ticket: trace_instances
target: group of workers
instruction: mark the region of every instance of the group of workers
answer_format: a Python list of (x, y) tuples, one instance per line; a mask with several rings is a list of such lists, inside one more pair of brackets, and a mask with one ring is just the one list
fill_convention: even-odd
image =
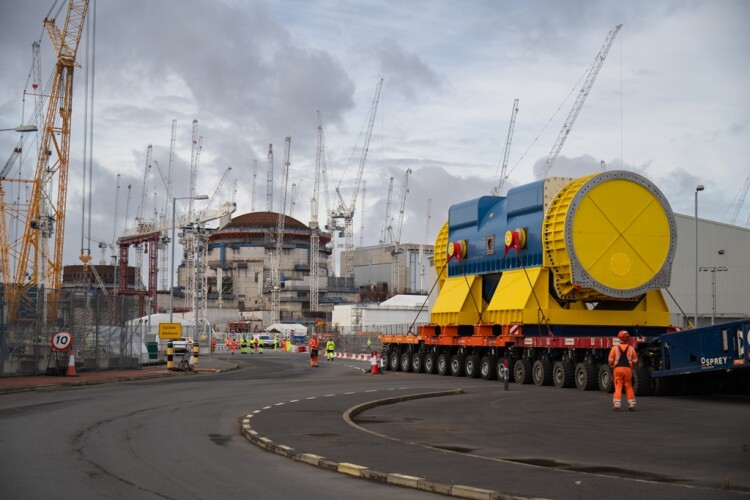
[[(309, 343), (310, 349), (310, 363), (311, 367), (318, 367), (318, 353), (320, 346), (318, 339), (317, 334), (313, 334), (311, 339)], [(333, 337), (328, 337), (325, 343), (326, 356), (329, 361), (333, 361), (335, 356), (335, 343), (332, 338)]]

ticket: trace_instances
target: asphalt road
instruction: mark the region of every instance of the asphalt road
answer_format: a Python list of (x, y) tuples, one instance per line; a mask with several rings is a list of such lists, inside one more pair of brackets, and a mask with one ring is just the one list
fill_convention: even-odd
[[(439, 484), (472, 486), (514, 495), (554, 498), (750, 498), (750, 400), (746, 398), (640, 398), (638, 412), (611, 413), (607, 394), (513, 385), (507, 393), (498, 382), (390, 372), (378, 376), (363, 373), (369, 364), (338, 359), (312, 370), (305, 355), (267, 352), (262, 356), (234, 356), (241, 368), (228, 372), (0, 396), (0, 479), (4, 498), (373, 498), (434, 498), (435, 494), (358, 479), (301, 463), (263, 450), (240, 435), (243, 420), (264, 439), (334, 461), (360, 465), (377, 471), (422, 477)], [(345, 420), (344, 415), (362, 403), (458, 389), (463, 393), (375, 406)]]

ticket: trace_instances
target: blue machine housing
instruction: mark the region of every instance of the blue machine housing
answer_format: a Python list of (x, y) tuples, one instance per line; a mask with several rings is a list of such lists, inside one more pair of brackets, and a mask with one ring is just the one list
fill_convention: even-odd
[[(454, 205), (449, 208), (449, 242), (464, 240), (468, 243), (466, 256), (462, 261), (451, 260), (448, 264), (448, 276), (481, 275), (525, 267), (540, 267), (543, 262), (543, 252), (541, 231), (544, 217), (544, 180), (510, 189), (506, 197), (485, 196)], [(517, 254), (512, 250), (505, 255), (504, 238), (506, 231), (524, 227), (527, 234), (526, 247)]]

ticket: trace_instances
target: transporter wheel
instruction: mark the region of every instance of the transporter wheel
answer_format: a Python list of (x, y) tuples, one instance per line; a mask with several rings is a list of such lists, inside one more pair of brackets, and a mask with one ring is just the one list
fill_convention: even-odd
[(466, 377), (471, 378), (478, 378), (480, 374), (479, 357), (475, 355), (469, 355), (466, 359), (464, 367)]
[(450, 362), (450, 372), (452, 376), (456, 377), (460, 377), (464, 375), (465, 357), (460, 354), (456, 354), (451, 357)]
[(485, 356), (481, 358), (479, 370), (481, 378), (485, 380), (493, 380), (496, 376), (496, 361), (494, 357), (490, 356)]
[(388, 348), (383, 354), (383, 366), (384, 370), (391, 370), (390, 361), (390, 354), (391, 352)]
[(424, 372), (428, 374), (435, 374), (437, 370), (436, 371), (437, 366), (436, 357), (435, 353), (427, 353), (424, 357), (423, 362), (424, 368)]
[(390, 369), (394, 371), (399, 371), (400, 367), (400, 357), (398, 352), (397, 351), (393, 351), (390, 355), (389, 360)]
[(532, 373), (532, 365), (530, 360), (525, 358), (523, 359), (517, 359), (513, 367), (513, 376), (516, 383), (521, 384), (529, 384), (533, 382)]
[(497, 380), (504, 383), (505, 379), (504, 368), (507, 360), (508, 366), (508, 370), (507, 375), (509, 383), (513, 381), (515, 376), (515, 372), (514, 368), (515, 364), (512, 359), (503, 357), (499, 357), (495, 365), (496, 367)]
[(597, 376), (599, 390), (606, 393), (613, 393), (614, 389), (613, 372), (611, 367), (607, 365), (601, 365), (598, 371), (598, 378)]
[(553, 365), (553, 382), (556, 388), (570, 388), (575, 386), (574, 371), (574, 365), (569, 361), (556, 361)]
[(633, 388), (636, 396), (650, 396), (652, 393), (652, 379), (646, 367), (642, 366), (637, 366), (632, 370), (633, 376)]
[(450, 357), (446, 354), (440, 354), (437, 359), (437, 373), (442, 376), (446, 376), (450, 374)]
[(535, 385), (542, 386), (551, 385), (552, 381), (552, 364), (547, 358), (534, 361), (532, 369), (532, 374)]
[(404, 372), (408, 372), (411, 371), (411, 360), (412, 356), (410, 352), (405, 352), (401, 355), (400, 360), (400, 370)]
[(597, 374), (595, 365), (590, 363), (578, 363), (575, 367), (575, 375), (574, 373), (575, 384), (578, 389), (583, 391), (592, 390), (597, 387)]
[(411, 359), (411, 368), (414, 373), (419, 373), (423, 371), (424, 365), (424, 353), (414, 353)]

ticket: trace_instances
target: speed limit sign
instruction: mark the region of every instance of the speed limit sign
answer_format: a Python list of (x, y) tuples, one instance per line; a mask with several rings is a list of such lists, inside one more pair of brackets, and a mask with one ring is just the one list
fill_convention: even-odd
[(52, 336), (51, 340), (51, 344), (54, 349), (60, 351), (64, 351), (70, 348), (72, 344), (72, 334), (67, 331), (59, 331)]

